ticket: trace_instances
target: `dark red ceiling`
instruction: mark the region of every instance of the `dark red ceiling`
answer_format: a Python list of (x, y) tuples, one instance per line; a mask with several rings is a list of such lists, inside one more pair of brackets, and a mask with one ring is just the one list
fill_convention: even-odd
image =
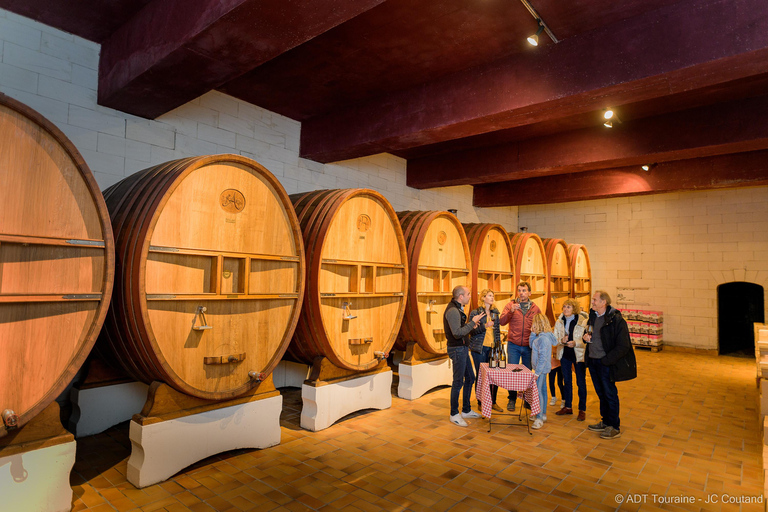
[[(520, 185), (540, 176), (580, 173), (632, 165), (636, 159), (688, 163), (668, 166), (671, 172), (691, 172), (693, 159), (768, 149), (761, 130), (739, 127), (737, 140), (730, 140), (717, 126), (707, 127), (710, 118), (735, 126), (722, 105), (768, 110), (768, 103), (753, 98), (768, 94), (768, 4), (763, 0), (531, 0), (560, 43), (554, 44), (542, 33), (538, 49), (524, 42), (537, 24), (519, 0), (195, 0), (124, 0), (71, 2), (63, 0), (0, 0), (0, 6), (102, 44), (99, 103), (151, 119), (215, 89), (303, 122), (301, 155), (324, 163), (387, 151), (408, 159), (408, 183), (419, 188), (516, 180)], [(699, 124), (684, 143), (658, 150), (651, 133), (672, 117), (690, 114)], [(609, 105), (617, 107), (623, 121), (610, 135), (600, 125), (600, 111)], [(558, 152), (559, 146), (577, 141), (591, 151)], [(630, 150), (632, 137), (637, 137), (640, 154)], [(558, 164), (539, 164), (555, 153)], [(685, 178), (669, 182), (684, 189)], [(524, 203), (511, 196), (507, 204)], [(726, 158), (711, 169), (722, 169)]]

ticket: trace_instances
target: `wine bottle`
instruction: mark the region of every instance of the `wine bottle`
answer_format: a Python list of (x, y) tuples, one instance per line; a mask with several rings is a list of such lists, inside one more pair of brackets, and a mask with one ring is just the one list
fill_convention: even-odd
[(499, 355), (498, 368), (502, 369), (506, 368), (507, 359), (506, 357), (506, 353), (500, 343), (498, 351)]
[(497, 368), (498, 366), (497, 344), (495, 342), (493, 346), (491, 349), (489, 360), (489, 368)]

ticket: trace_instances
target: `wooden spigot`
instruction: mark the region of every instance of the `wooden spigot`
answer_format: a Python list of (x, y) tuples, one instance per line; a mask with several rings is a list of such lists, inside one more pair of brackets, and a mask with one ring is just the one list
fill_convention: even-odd
[(432, 309), (432, 305), (436, 303), (436, 300), (429, 300), (428, 303), (426, 311), (426, 313), (436, 313), (438, 312)]
[(253, 380), (257, 382), (261, 382), (265, 380), (266, 378), (267, 377), (265, 373), (262, 373), (254, 371), (249, 371), (248, 376)]
[(375, 350), (374, 355), (377, 358), (375, 359), (381, 360), (386, 359), (388, 356), (388, 354), (382, 351), (376, 351)]
[(18, 426), (19, 419), (17, 414), (11, 409), (7, 409), (2, 412), (2, 418), (4, 426), (7, 431), (15, 430)]

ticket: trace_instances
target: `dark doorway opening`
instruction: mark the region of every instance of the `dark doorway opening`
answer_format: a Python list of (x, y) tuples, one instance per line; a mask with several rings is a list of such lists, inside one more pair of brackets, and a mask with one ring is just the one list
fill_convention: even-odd
[(764, 292), (762, 286), (746, 282), (732, 282), (718, 286), (718, 324), (719, 354), (740, 355), (754, 358), (755, 345), (753, 322), (764, 323)]

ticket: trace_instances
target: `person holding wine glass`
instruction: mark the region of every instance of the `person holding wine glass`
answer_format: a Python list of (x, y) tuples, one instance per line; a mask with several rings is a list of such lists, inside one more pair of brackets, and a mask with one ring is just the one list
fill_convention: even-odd
[[(509, 364), (517, 364), (521, 362), (526, 368), (531, 369), (531, 348), (529, 342), (531, 331), (531, 325), (535, 316), (541, 312), (538, 306), (530, 300), (531, 292), (531, 285), (525, 281), (520, 281), (517, 286), (517, 299), (508, 303), (504, 308), (500, 317), (501, 326), (509, 325), (509, 330), (507, 336), (507, 355)], [(515, 411), (517, 395), (517, 391), (508, 391), (508, 399), (507, 410), (511, 412)]]
[[(469, 314), (470, 317), (485, 314), (484, 320), (472, 331), (470, 339), (470, 349), (475, 369), (476, 381), (479, 376), (480, 363), (490, 363), (492, 353), (502, 349), (501, 344), (501, 337), (499, 319), (500, 313), (494, 305), (494, 292), (489, 289), (483, 289), (480, 294), (480, 306)], [(502, 409), (496, 402), (498, 387), (492, 384), (490, 388), (492, 399), (492, 410), (502, 413)], [(476, 389), (476, 396), (478, 403), (478, 408), (481, 408), (480, 397)]]
[(572, 415), (573, 387), (573, 372), (575, 372), (578, 389), (578, 414), (577, 421), (584, 421), (586, 417), (587, 388), (586, 381), (586, 365), (584, 361), (585, 347), (583, 336), (587, 328), (588, 314), (581, 310), (579, 303), (574, 299), (567, 299), (562, 305), (562, 314), (555, 323), (554, 332), (558, 342), (556, 357), (560, 360), (564, 384), (563, 388), (563, 406), (555, 415)]
[(589, 316), (587, 332), (582, 336), (587, 345), (585, 358), (587, 362), (594, 387), (600, 402), (601, 422), (588, 426), (590, 431), (600, 432), (601, 439), (615, 439), (621, 436), (620, 423), (620, 405), (616, 383), (637, 378), (637, 368), (635, 356), (630, 340), (628, 326), (620, 312), (611, 306), (611, 298), (605, 291), (599, 290), (594, 293), (591, 302), (592, 308)]

